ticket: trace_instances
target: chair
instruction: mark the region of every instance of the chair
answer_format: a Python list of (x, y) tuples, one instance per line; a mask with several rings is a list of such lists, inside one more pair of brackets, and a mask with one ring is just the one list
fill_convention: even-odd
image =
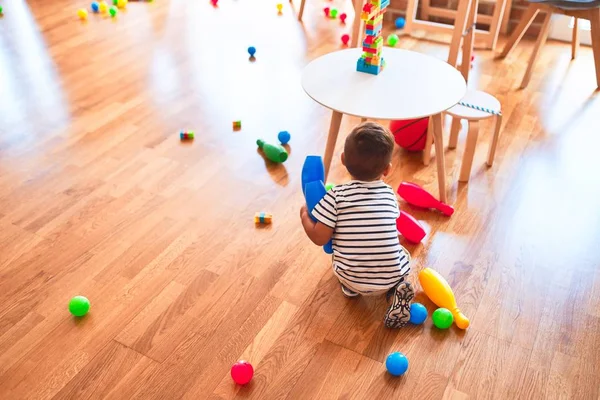
[[(530, 57), (529, 63), (521, 84), (521, 88), (525, 88), (529, 83), (534, 66), (539, 56), (539, 54), (548, 37), (550, 20), (552, 13), (570, 16), (576, 19), (586, 19), (590, 21), (593, 54), (595, 66), (597, 87), (600, 88), (600, 0), (559, 0), (557, 1), (545, 1), (537, 2), (531, 1), (528, 7), (525, 11), (518, 25), (513, 32), (499, 57), (504, 58), (509, 55), (519, 42), (539, 12), (544, 12), (545, 14), (540, 32), (537, 38), (534, 49)], [(577, 53), (578, 41), (578, 27), (576, 22), (573, 33), (572, 54), (573, 59)]]
[[(363, 0), (352, 0), (354, 8), (355, 14), (353, 22), (353, 26), (351, 38), (351, 42), (350, 47), (356, 47), (359, 41), (359, 37), (361, 36), (361, 24), (362, 22), (360, 18), (361, 12), (362, 12)], [(298, 20), (302, 21), (304, 10), (306, 0), (301, 0), (300, 7), (298, 13)]]

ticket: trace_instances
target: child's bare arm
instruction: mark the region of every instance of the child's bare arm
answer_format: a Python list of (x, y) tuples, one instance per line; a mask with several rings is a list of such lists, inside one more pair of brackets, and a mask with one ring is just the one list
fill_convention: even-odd
[(313, 221), (309, 214), (306, 206), (303, 206), (300, 211), (300, 214), (303, 227), (306, 233), (309, 238), (314, 244), (322, 246), (326, 244), (331, 238), (333, 234), (333, 229), (319, 222)]

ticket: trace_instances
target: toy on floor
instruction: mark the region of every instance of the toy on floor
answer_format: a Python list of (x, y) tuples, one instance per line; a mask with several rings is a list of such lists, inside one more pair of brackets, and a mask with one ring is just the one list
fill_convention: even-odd
[(332, 182), (325, 184), (326, 191), (328, 191), (332, 189), (336, 186), (335, 183), (330, 183)]
[[(312, 211), (314, 208), (325, 195), (327, 191), (323, 183), (325, 174), (323, 162), (321, 156), (310, 155), (312, 156), (307, 156), (303, 165), (301, 179), (302, 189), (304, 194), (307, 207), (310, 217), (315, 221), (317, 220), (312, 215)], [(323, 246), (325, 253), (329, 254), (333, 254), (332, 244), (331, 240)]]
[(234, 364), (231, 368), (231, 376), (235, 383), (240, 385), (244, 385), (250, 382), (254, 374), (254, 370), (252, 366), (248, 361), (240, 360)]
[(347, 14), (345, 13), (341, 13), (339, 17), (342, 24), (345, 24), (345, 21), (347, 17)]
[(218, 0), (210, 0), (211, 3), (213, 7), (217, 7), (218, 5)]
[(330, 9), (329, 7), (325, 7), (323, 10), (324, 13), (326, 17), (329, 17)]
[(399, 40), (399, 38), (397, 34), (390, 34), (387, 39), (387, 42), (388, 46), (393, 47), (395, 47)]
[(247, 50), (250, 56), (250, 57), (254, 57), (254, 56), (256, 52), (256, 48), (253, 46), (249, 46)]
[(87, 20), (88, 16), (88, 12), (84, 9), (79, 9), (77, 12), (78, 17), (83, 21)]
[(439, 307), (447, 308), (452, 314), (457, 326), (461, 329), (467, 329), (470, 323), (469, 319), (461, 312), (457, 306), (454, 294), (448, 282), (437, 272), (430, 268), (426, 268), (419, 272), (419, 280), (424, 292), (429, 298), (429, 299)]
[(397, 190), (398, 195), (404, 199), (408, 203), (421, 208), (434, 208), (440, 211), (447, 216), (451, 216), (454, 212), (454, 208), (438, 200), (432, 195), (420, 186), (409, 182), (402, 182), (399, 186)]
[(383, 16), (390, 1), (372, 0), (367, 0), (363, 7), (360, 18), (365, 22), (365, 38), (362, 45), (363, 53), (357, 62), (356, 71), (377, 75), (385, 68), (385, 61), (382, 56), (383, 38), (381, 33), (382, 27)]
[(409, 241), (413, 243), (420, 243), (426, 235), (425, 229), (423, 227), (413, 216), (403, 211), (400, 211), (400, 216), (397, 218), (396, 223), (397, 230)]
[(454, 321), (453, 315), (448, 309), (444, 308), (437, 308), (432, 315), (433, 324), (439, 329), (447, 329), (451, 326)]
[(194, 132), (192, 131), (180, 131), (180, 140), (193, 140), (194, 138)]
[(233, 130), (240, 130), (241, 128), (241, 120), (236, 120), (238, 121), (233, 121), (232, 126), (233, 124)]
[(117, 4), (116, 2), (117, 7), (122, 9), (127, 7), (128, 1), (129, 0), (117, 0)]
[(263, 212), (257, 212), (254, 217), (254, 220), (255, 224), (271, 224), (272, 222), (272, 214)]
[(282, 3), (278, 3), (276, 7), (277, 7), (278, 13), (279, 14), (281, 14), (282, 13), (283, 5)]
[(396, 143), (401, 147), (409, 151), (420, 151), (424, 149), (426, 143), (429, 120), (428, 116), (420, 119), (408, 120), (395, 120), (390, 122), (389, 128), (394, 137)]
[(428, 312), (425, 306), (419, 303), (416, 303), (416, 302), (411, 304), (410, 309), (410, 318), (409, 322), (413, 324), (422, 324), (427, 319), (428, 313)]
[(109, 9), (109, 13), (111, 16), (111, 17), (115, 18), (118, 13), (118, 11), (117, 7), (113, 6), (112, 5)]
[(282, 131), (278, 133), (278, 139), (282, 145), (284, 145), (288, 143), (291, 138), (291, 136), (289, 132), (287, 131)]
[(82, 296), (75, 296), (70, 300), (69, 305), (69, 310), (73, 315), (77, 317), (81, 317), (87, 314), (90, 308), (90, 302), (86, 297)]
[(3, 9), (1, 5), (0, 8), (0, 15), (3, 15)]
[(348, 45), (349, 39), (350, 41), (350, 36), (348, 34), (344, 34), (341, 36), (341, 40), (343, 44), (344, 45)]
[(329, 17), (332, 19), (335, 19), (336, 18), (338, 14), (338, 10), (334, 8), (335, 9), (331, 9), (329, 13)]
[(260, 149), (262, 149), (266, 157), (273, 162), (277, 163), (281, 163), (286, 161), (288, 157), (287, 151), (281, 146), (267, 143), (263, 139), (258, 139), (256, 143)]
[(108, 10), (108, 5), (106, 1), (100, 1), (99, 4), (99, 11), (102, 13), (106, 13)]
[(91, 9), (94, 13), (98, 13), (100, 9), (99, 3), (95, 1), (91, 3)]
[(390, 353), (386, 359), (386, 368), (391, 375), (395, 376), (399, 376), (403, 375), (408, 370), (409, 364), (407, 357), (403, 354), (399, 352)]
[(402, 17), (398, 17), (395, 21), (395, 26), (397, 29), (401, 29), (404, 28), (406, 20)]

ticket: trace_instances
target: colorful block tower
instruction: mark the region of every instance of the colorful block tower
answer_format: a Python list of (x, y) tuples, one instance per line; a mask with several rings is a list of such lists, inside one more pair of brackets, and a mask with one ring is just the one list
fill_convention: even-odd
[(383, 15), (391, 0), (366, 0), (363, 10), (361, 14), (361, 18), (365, 23), (365, 32), (366, 36), (363, 42), (363, 54), (357, 62), (357, 71), (378, 75), (385, 68), (385, 62), (381, 55), (383, 44), (383, 38), (381, 34), (382, 27)]

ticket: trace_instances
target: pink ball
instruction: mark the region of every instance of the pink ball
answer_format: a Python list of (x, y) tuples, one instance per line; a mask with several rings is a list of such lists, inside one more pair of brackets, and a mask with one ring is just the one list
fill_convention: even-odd
[(399, 146), (409, 151), (419, 151), (423, 150), (425, 146), (429, 120), (429, 117), (412, 120), (407, 120), (391, 121), (389, 127), (390, 131), (394, 135), (395, 141)]
[(345, 23), (346, 17), (347, 19), (347, 15), (346, 13), (342, 13), (340, 16), (340, 19), (342, 23)]
[(343, 34), (345, 35), (342, 35), (341, 39), (344, 45), (347, 45), (350, 39), (350, 36), (347, 34)]
[(254, 374), (254, 370), (252, 366), (248, 361), (240, 360), (233, 365), (231, 369), (231, 375), (234, 382), (240, 385), (244, 385), (250, 382)]

